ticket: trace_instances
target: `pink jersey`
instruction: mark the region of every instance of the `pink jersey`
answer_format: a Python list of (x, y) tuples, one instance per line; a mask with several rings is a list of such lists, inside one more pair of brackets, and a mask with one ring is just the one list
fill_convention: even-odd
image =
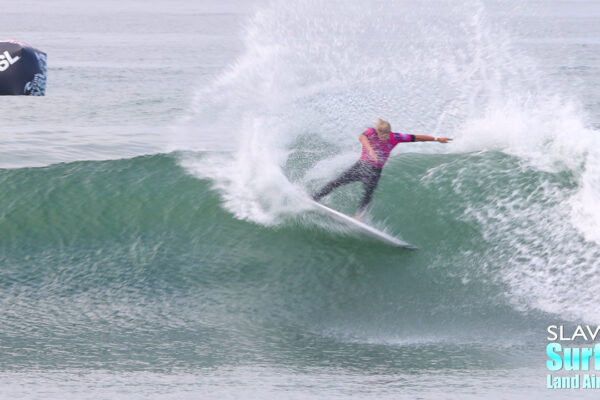
[(363, 146), (360, 160), (381, 169), (389, 157), (391, 151), (399, 142), (410, 142), (415, 140), (414, 135), (390, 132), (389, 141), (385, 142), (380, 141), (374, 128), (370, 128), (363, 132), (363, 133), (367, 138), (371, 146), (377, 155), (378, 157), (377, 161), (373, 160), (366, 148)]

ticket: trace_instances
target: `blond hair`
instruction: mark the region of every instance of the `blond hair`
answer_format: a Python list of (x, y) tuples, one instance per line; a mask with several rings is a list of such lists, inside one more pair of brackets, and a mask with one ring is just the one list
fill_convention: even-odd
[(375, 128), (378, 132), (387, 133), (391, 132), (391, 127), (390, 123), (384, 120), (380, 119), (378, 119), (377, 124), (376, 122)]

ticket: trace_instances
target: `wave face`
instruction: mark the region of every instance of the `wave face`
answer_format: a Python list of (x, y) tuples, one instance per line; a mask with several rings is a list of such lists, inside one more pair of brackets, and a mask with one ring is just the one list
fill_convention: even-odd
[[(505, 346), (524, 345), (544, 331), (548, 311), (568, 320), (570, 314), (595, 319), (560, 297), (572, 295), (567, 286), (561, 287), (562, 273), (551, 264), (560, 259), (573, 273), (568, 280), (585, 279), (597, 247), (583, 240), (575, 228), (566, 226), (553, 237), (544, 230), (569, 214), (561, 196), (577, 190), (577, 182), (570, 173), (550, 173), (524, 167), (519, 159), (499, 153), (433, 155), (407, 154), (390, 162), (371, 215), (374, 221), (387, 221), (385, 228), (422, 248), (410, 253), (292, 218), (270, 228), (232, 217), (208, 182), (196, 179), (179, 165), (184, 154), (150, 156), (126, 160), (61, 164), (43, 168), (2, 170), (0, 179), (5, 190), (0, 194), (2, 258), (1, 301), (10, 312), (2, 312), (2, 340), (18, 350), (2, 359), (2, 365), (69, 365), (75, 367), (112, 360), (122, 367), (138, 368), (148, 361), (155, 369), (176, 358), (183, 367), (228, 365), (241, 357), (248, 362), (258, 362), (267, 352), (269, 361), (296, 363), (297, 340), (321, 353), (334, 343), (404, 346), (433, 346), (433, 352), (443, 352), (447, 343), (469, 348), (502, 330), (506, 336)], [(467, 356), (448, 354), (448, 365), (476, 366), (480, 353), (469, 350)], [(346, 363), (366, 349), (335, 350), (337, 362)], [(310, 352), (297, 354), (300, 363), (331, 362)], [(330, 201), (342, 204), (351, 187)], [(44, 354), (30, 344), (43, 339)], [(547, 285), (552, 285), (553, 296), (541, 296)], [(576, 260), (567, 243), (581, 251)], [(178, 345), (163, 344), (176, 337)], [(584, 300), (595, 301), (593, 291)]]

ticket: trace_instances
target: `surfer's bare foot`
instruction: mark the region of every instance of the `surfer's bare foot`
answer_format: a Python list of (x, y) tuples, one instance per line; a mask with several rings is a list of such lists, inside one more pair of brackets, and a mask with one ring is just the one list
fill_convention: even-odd
[(357, 215), (356, 214), (353, 218), (360, 222), (362, 222), (362, 220), (361, 216)]

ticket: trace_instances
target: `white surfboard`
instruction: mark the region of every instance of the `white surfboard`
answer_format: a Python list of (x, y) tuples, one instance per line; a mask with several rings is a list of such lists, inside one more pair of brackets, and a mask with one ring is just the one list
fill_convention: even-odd
[(397, 247), (413, 250), (417, 250), (418, 248), (407, 243), (393, 236), (372, 227), (351, 217), (317, 202), (313, 201), (312, 202), (316, 209), (325, 215), (329, 216), (347, 226), (371, 237), (390, 245)]

